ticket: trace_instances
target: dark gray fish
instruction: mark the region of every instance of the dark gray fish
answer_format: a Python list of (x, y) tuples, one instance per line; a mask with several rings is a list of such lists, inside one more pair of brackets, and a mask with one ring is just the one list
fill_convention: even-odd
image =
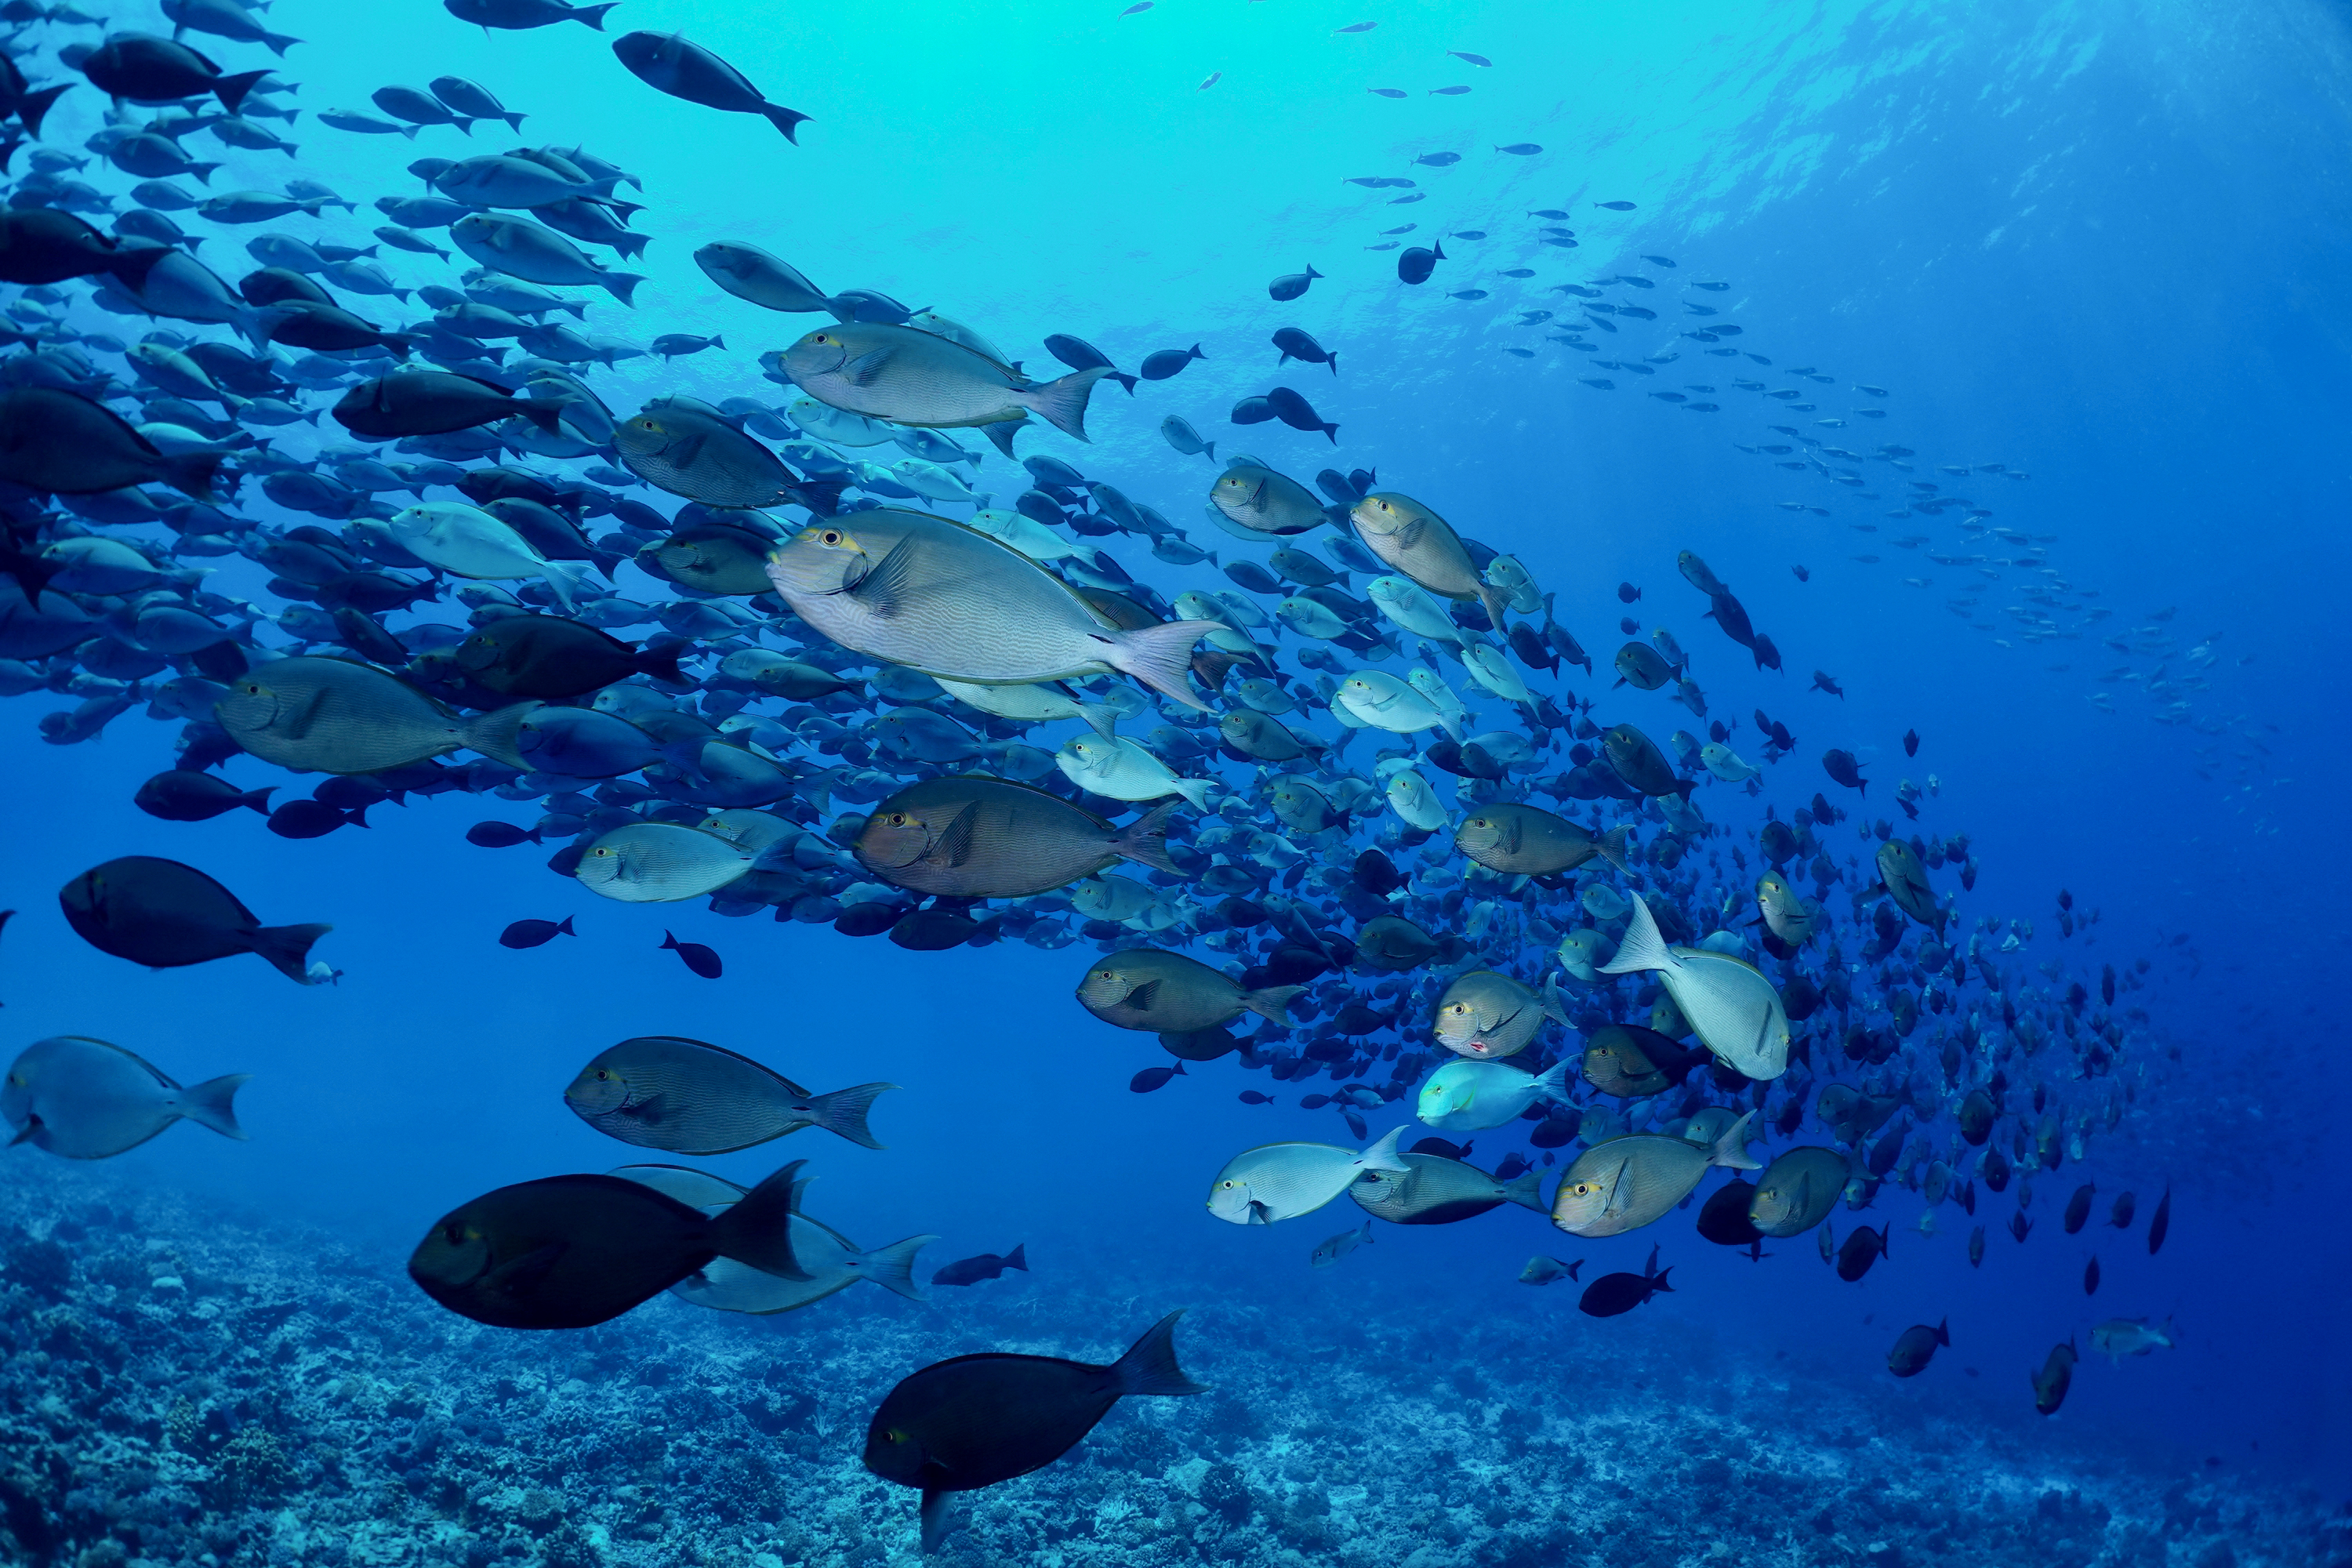
[(735, 1152), (814, 1125), (868, 1148), (880, 1149), (866, 1123), (872, 1101), (894, 1084), (869, 1083), (825, 1094), (813, 1093), (756, 1061), (721, 1047), (679, 1036), (648, 1036), (628, 1039), (593, 1057), (565, 1091), (566, 1104), (587, 1123), (624, 1142), (699, 1156)]
[(266, 927), (220, 883), (192, 867), (159, 857), (133, 856), (110, 860), (78, 876), (60, 891), (59, 900), (66, 919), (77, 934), (102, 952), (157, 969), (185, 966), (244, 952), (257, 953), (297, 983), (307, 984), (308, 953), (314, 942), (333, 928), (323, 924)]

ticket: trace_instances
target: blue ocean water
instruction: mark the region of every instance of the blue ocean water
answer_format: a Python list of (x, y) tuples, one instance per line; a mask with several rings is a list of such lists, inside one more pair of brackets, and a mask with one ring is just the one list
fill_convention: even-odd
[[(1966, 837), (1979, 874), (1936, 868), (1990, 960), (1901, 1047), (1933, 1079), (1904, 1120), (1940, 1155), (1958, 1082), (1935, 1054), (1969, 1013), (1998, 1021), (1985, 966), (2057, 1041), (2004, 1060), (2070, 1112), (2099, 1115), (2079, 1155), (2032, 1177), (2030, 1237), (2008, 1236), (2020, 1189), (1934, 1205), (1912, 1163), (1832, 1226), (1892, 1226), (1889, 1253), (1860, 1283), (1816, 1260), (1811, 1234), (1754, 1262), (1694, 1230), (1696, 1206), (1603, 1241), (1507, 1206), (1457, 1226), (1378, 1226), (1329, 1268), (1309, 1253), (1362, 1219), (1335, 1206), (1265, 1226), (1220, 1225), (1201, 1205), (1235, 1153), (1276, 1137), (1363, 1146), (1413, 1110), (1413, 1088), (1367, 1112), (1370, 1138), (1297, 1103), (1329, 1079), (1280, 1082), (1228, 1055), (1146, 1094), (1129, 1082), (1171, 1058), (1070, 993), (1102, 945), (1066, 915), (1067, 942), (908, 949), (702, 900), (651, 907), (601, 900), (546, 863), (564, 842), (482, 848), (465, 831), (540, 799), (458, 789), (369, 807), (363, 826), (292, 841), (247, 812), (167, 822), (131, 804), (184, 721), (148, 715), (145, 692), (93, 740), (45, 744), (41, 717), (108, 690), (37, 658), (4, 723), (11, 848), (0, 996), (11, 1054), (54, 1035), (136, 1050), (184, 1082), (237, 1070), (248, 1142), (184, 1126), (100, 1164), (9, 1149), (0, 1542), (26, 1562), (834, 1564), (918, 1556), (913, 1497), (858, 1464), (867, 1415), (891, 1385), (943, 1356), (995, 1349), (1106, 1362), (1169, 1310), (1205, 1399), (1131, 1401), (1037, 1475), (969, 1495), (943, 1547), (973, 1561), (2336, 1563), (2352, 1556), (2345, 1240), (2326, 1163), (2346, 1078), (2336, 1048), (2347, 333), (2347, 21), (2339, 6), (2056, 4), (1600, 7), (1165, 0), (1131, 16), (1112, 4), (818, 8), (625, 2), (602, 29), (485, 29), (417, 0), (343, 7), (277, 0), (265, 25), (306, 41), (189, 40), (232, 72), (270, 67), (299, 156), (182, 140), (243, 191), (299, 175), (358, 202), (244, 227), (173, 214), (233, 283), (259, 232), (362, 246), (416, 159), (576, 145), (626, 168), (646, 237), (634, 310), (579, 288), (586, 332), (719, 334), (724, 349), (572, 367), (615, 416), (667, 394), (775, 405), (760, 362), (829, 317), (778, 315), (722, 292), (691, 258), (716, 240), (761, 247), (831, 289), (871, 288), (971, 325), (1036, 375), (1051, 332), (1094, 343), (1131, 373), (1146, 353), (1198, 343), (1206, 357), (1133, 391), (1096, 387), (1083, 445), (1032, 421), (1019, 439), (1158, 510), (1223, 563), (1268, 556), (1202, 510), (1223, 458), (1370, 471), (1516, 559), (1600, 672), (1530, 683), (1660, 740), (1706, 725), (1670, 692), (1611, 685), (1619, 644), (1664, 626), (1762, 792), (1717, 780), (1679, 879), (1639, 860), (1628, 890), (1730, 929), (1751, 918), (1756, 830), (1827, 794), (1845, 816), (1818, 832), (1844, 879), (1822, 899), (1846, 962), (1867, 943), (1873, 831)], [(873, 1125), (886, 1149), (815, 1132), (695, 1163), (748, 1184), (808, 1158), (808, 1211), (865, 1245), (939, 1236), (919, 1274), (1024, 1245), (1031, 1269), (923, 1301), (855, 1288), (798, 1313), (744, 1319), (659, 1297), (607, 1327), (542, 1334), (475, 1327), (428, 1301), (402, 1272), (417, 1237), (475, 1194), (636, 1159), (563, 1104), (581, 1064), (614, 1041), (678, 1034), (728, 1047), (818, 1089), (887, 1079)], [(268, 922), (331, 921), (311, 986), (245, 958), (149, 973), (77, 936), (54, 891), (125, 855), (203, 868)], [(767, 121), (663, 96), (611, 49), (633, 29), (687, 36), (811, 119), (788, 144)], [(60, 48), (106, 29), (7, 12), (36, 85), (77, 82), (18, 153), (85, 150), (114, 120)], [(320, 112), (449, 73), (489, 87), (525, 125), (331, 130)], [(1874, 964), (1806, 1027), (1814, 1086), (1886, 1086), (1843, 1051), (1844, 1024), (1886, 1027)], [(272, 616), (289, 604), (240, 555), (173, 554), (163, 523), (91, 523)], [(2064, 1037), (2065, 984), (2137, 981), (2110, 1066)], [(238, 339), (234, 328), (108, 314), (77, 284), (37, 333)], [(1675, 1289), (1620, 1319), (1578, 1313), (1574, 1292), (1657, 1247)], [(1758, 668), (1675, 566), (1693, 551), (1730, 585), (1786, 667)], [(1426, 1010), (1458, 963), (1409, 975), (1373, 1087), (1415, 1054), (1435, 1068)], [(1169, 564), (1126, 533), (1087, 539), (1165, 595), (1234, 590), (1213, 569)], [(1282, 384), (1305, 393), (1337, 439), (1276, 423), (1235, 426), (1234, 402)], [(2139, 1218), (2068, 1236), (2059, 1208), (2081, 1182), (2138, 1194)], [(2093, 1352), (2093, 1325), (2171, 1320), (2177, 1347), (2115, 1363)], [(1370, 814), (1335, 863), (1381, 840), (1402, 867), (1468, 865)], [(1886, 1348), (1906, 1325), (1948, 1320), (1952, 1348), (1902, 1383)], [(974, 488), (1005, 508), (1033, 482), (968, 429)], [(226, 508), (266, 532), (341, 521), (276, 506), (249, 476)], [(2056, 1415), (2036, 1413), (2028, 1376), (2055, 1342), (2082, 1344)], [(1638, 980), (1570, 989), (1577, 1009), (1647, 1021)], [(457, 284), (463, 262), (383, 250), (402, 288)], [(284, 800), (317, 784), (247, 755), (215, 768)], [(344, 437), (329, 419), (256, 431), (307, 462)], [(1475, 1163), (1542, 1155), (1520, 1122), (1475, 1134)], [(1338, 373), (1276, 361), (1277, 327), (1336, 350)], [(1255, 963), (1270, 936), (1202, 932), (1184, 949)], [(578, 936), (509, 951), (509, 922), (572, 917)], [(1571, 733), (1528, 774), (1462, 800), (1509, 796), (1566, 770)], [(1581, 1281), (1517, 1282), (1530, 1253), (1585, 1259)], [(382, 618), (465, 626), (473, 612), (444, 596)], [(724, 958), (712, 983), (659, 949), (667, 932)], [(377, 324), (421, 321), (423, 303), (347, 294)], [(1399, 246), (1443, 242), (1429, 281), (1399, 281)], [(1654, 805), (1602, 799), (1605, 819), (1672, 833)], [(630, 564), (618, 595), (657, 606), (677, 592)], [(76, 175), (112, 199), (136, 182), (99, 155)], [(1172, 451), (1172, 413), (1216, 442), (1217, 460)], [(1842, 790), (1819, 757), (1851, 751), (1873, 784)], [(142, 5), (110, 9), (105, 28), (171, 33)], [(509, 459), (579, 481), (600, 456)], [(1550, 943), (1487, 957), (1537, 981)], [(1312, 265), (1302, 298), (1270, 300), (1267, 280)], [(1248, 808), (1257, 770), (1210, 760)], [(1797, 737), (1769, 763), (1752, 710)], [(1369, 731), (1340, 755), (1433, 740)]]

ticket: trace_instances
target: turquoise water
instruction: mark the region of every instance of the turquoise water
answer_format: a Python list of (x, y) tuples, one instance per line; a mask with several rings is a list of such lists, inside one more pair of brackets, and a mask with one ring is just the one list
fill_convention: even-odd
[[(530, 826), (545, 793), (413, 795), (363, 828), (274, 837), (257, 816), (162, 822), (132, 807), (183, 721), (131, 707), (86, 743), (46, 745), (42, 715), (81, 694), (34, 689), (0, 727), (16, 833), (0, 943), (10, 1053), (52, 1035), (115, 1042), (184, 1080), (250, 1072), (237, 1109), (250, 1142), (183, 1127), (101, 1164), (0, 1156), (7, 1258), (5, 1542), (17, 1561), (111, 1563), (878, 1563), (918, 1555), (912, 1495), (857, 1462), (866, 1419), (898, 1378), (982, 1350), (1107, 1360), (1178, 1307), (1184, 1366), (1217, 1393), (1122, 1404), (1067, 1460), (970, 1496), (943, 1550), (975, 1560), (1560, 1563), (1790, 1553), (1795, 1560), (2333, 1563), (2351, 1552), (2341, 1283), (2352, 1269), (2322, 1163), (2345, 1075), (2334, 1047), (2345, 506), (2341, 8), (2315, 5), (664, 5), (628, 0), (599, 32), (471, 27), (414, 0), (339, 8), (278, 0), (283, 64), (257, 45), (190, 36), (228, 71), (272, 67), (300, 110), (298, 161), (190, 136), (211, 190), (273, 188), (299, 174), (361, 204), (245, 227), (173, 214), (233, 282), (257, 233), (365, 245), (407, 163), (527, 145), (590, 150), (642, 183), (634, 310), (594, 289), (583, 330), (642, 345), (662, 332), (719, 334), (724, 350), (625, 359), (583, 378), (617, 416), (656, 396), (797, 396), (758, 360), (828, 320), (777, 315), (720, 291), (691, 260), (733, 239), (764, 247), (829, 289), (872, 288), (973, 326), (1042, 379), (1074, 333), (1125, 370), (1197, 342), (1206, 357), (1132, 394), (1097, 387), (1082, 444), (1032, 423), (1022, 455), (1047, 453), (1157, 509), (1223, 563), (1267, 555), (1202, 510), (1221, 463), (1170, 448), (1169, 414), (1304, 482), (1324, 467), (1371, 470), (1517, 558), (1601, 673), (1530, 683), (1591, 702), (1595, 723), (1704, 729), (1670, 691), (1611, 688), (1621, 616), (1669, 628), (1762, 793), (1705, 782), (1685, 893), (1654, 862), (1614, 887), (1670, 889), (1701, 931), (1753, 912), (1754, 832), (1817, 792), (1851, 814), (1821, 832), (1847, 880), (1824, 899), (1845, 961), (1872, 929), (1852, 903), (1884, 815), (1898, 837), (1966, 833), (1981, 874), (1932, 876), (2049, 1022), (2066, 982), (2147, 962), (2115, 1075), (2032, 1058), (2063, 1109), (2134, 1091), (2062, 1169), (2038, 1176), (2022, 1246), (2001, 1230), (2019, 1190), (1920, 1234), (1917, 1173), (1834, 1217), (1893, 1229), (1889, 1257), (1857, 1285), (1815, 1262), (1811, 1234), (1754, 1262), (1700, 1239), (1692, 1213), (1607, 1241), (1506, 1207), (1457, 1226), (1397, 1226), (1326, 1270), (1308, 1253), (1362, 1217), (1333, 1208), (1263, 1228), (1209, 1218), (1202, 1197), (1224, 1161), (1268, 1138), (1350, 1142), (1303, 1090), (1212, 1060), (1130, 1094), (1130, 1076), (1171, 1057), (1069, 994), (1101, 944), (1017, 941), (929, 952), (836, 934), (827, 923), (617, 903), (550, 873), (562, 841), (493, 851), (464, 839), (488, 817)], [(547, 1335), (479, 1328), (442, 1311), (401, 1268), (433, 1221), (472, 1195), (639, 1152), (620, 1148), (560, 1101), (581, 1064), (616, 1040), (654, 1033), (717, 1042), (819, 1089), (886, 1079), (873, 1125), (886, 1149), (818, 1133), (697, 1162), (745, 1184), (806, 1157), (808, 1210), (866, 1245), (932, 1232), (919, 1270), (1025, 1242), (1032, 1269), (928, 1300), (859, 1289), (763, 1320), (656, 1300), (606, 1327)], [(117, 856), (167, 856), (205, 868), (268, 922), (331, 921), (331, 984), (292, 985), (248, 957), (151, 973), (84, 942), (51, 891)], [(757, 119), (661, 97), (614, 59), (611, 41), (677, 29), (811, 117), (796, 146)], [(327, 129), (317, 112), (446, 73), (478, 79), (530, 118), (411, 138)], [(55, 52), (97, 29), (34, 22), (9, 45), (28, 78), (79, 83), (37, 144), (78, 150), (108, 123), (102, 96)], [(1675, 1289), (1624, 1318), (1580, 1315), (1572, 1293), (1656, 1244)], [(1758, 669), (1675, 568), (1695, 551), (1737, 592), (1786, 669)], [(269, 574), (240, 557), (172, 553), (159, 522), (89, 530), (142, 542), (275, 617)], [(1124, 533), (1086, 539), (1169, 596), (1234, 584), (1207, 565), (1173, 567)], [(236, 340), (232, 328), (107, 315), (81, 283), (62, 331)], [(1234, 402), (1280, 383), (1304, 393), (1338, 439), (1276, 424), (1234, 426)], [(2090, 1352), (2095, 1323), (2172, 1318), (2179, 1348), (2113, 1364)], [(1373, 1043), (1438, 1055), (1426, 1028), (1444, 964), (1406, 975), (1408, 1016)], [(1588, 353), (1551, 340), (1598, 285), (1634, 316)], [(2072, 1335), (2085, 1353), (2063, 1410), (2032, 1410), (2027, 1373)], [(2067, 1194), (2136, 1191), (2129, 1233), (2062, 1230)], [(1896, 1066), (1934, 1069), (1935, 1047), (1968, 1010), (1998, 1011), (1979, 971), (1951, 1014), (1929, 1014)], [(1885, 1367), (1900, 1330), (1948, 1318), (1953, 1345), (1899, 1384)], [(257, 477), (223, 505), (267, 531), (341, 521), (264, 499)], [(1806, 438), (1859, 455), (1777, 468), (1775, 387)], [(1814, 1084), (1883, 1085), (1815, 1018)], [(1372, 813), (1316, 864), (1381, 843), (1408, 868), (1394, 813)], [(1570, 990), (1577, 1008), (1646, 1020), (1638, 982)], [(573, 917), (576, 937), (514, 952), (495, 941), (509, 921)], [(383, 623), (467, 625), (456, 581)], [(1031, 479), (960, 430), (999, 509)], [(403, 288), (457, 284), (458, 265), (384, 249)], [(227, 779), (307, 795), (318, 779), (236, 755)], [(256, 431), (306, 463), (342, 432), (308, 424)], [(1267, 338), (1298, 325), (1339, 353), (1278, 368)], [(1546, 1154), (1511, 1124), (1476, 1134), (1474, 1162)], [(1531, 1252), (1587, 1260), (1581, 1282), (1516, 1282)], [(1532, 934), (1486, 954), (1526, 980), (1554, 966)], [(1443, 235), (1427, 285), (1398, 281), (1394, 250)], [(666, 931), (724, 958), (713, 984), (657, 949)], [(1943, 1149), (1956, 1083), (1905, 1112)], [(1668, 830), (1655, 805), (1601, 801), (1645, 846)], [(1974, 504), (1893, 519), (1915, 479)], [(120, 214), (134, 179), (100, 159), (80, 173)], [(1433, 735), (1355, 737), (1339, 772)], [(634, 564), (609, 580), (656, 606), (677, 595)], [(1874, 787), (1832, 784), (1823, 750), (1850, 750)], [(575, 479), (610, 456), (509, 460)], [(1368, 1113), (1362, 1147), (1415, 1108), (1404, 1096)], [(1574, 248), (1542, 244), (1538, 209), (1568, 212)], [(388, 328), (423, 305), (343, 296)], [(2168, 1185), (2173, 1232), (2152, 1256), (2142, 1241)], [(2059, 936), (2058, 889), (2101, 918)], [(1759, 1152), (1832, 1142), (1818, 1118)], [(1759, 709), (1799, 743), (1767, 762)], [(1334, 935), (1361, 921), (1325, 902), (1311, 922)], [(1981, 1268), (1966, 1258), (1972, 1226), (1990, 1232)]]

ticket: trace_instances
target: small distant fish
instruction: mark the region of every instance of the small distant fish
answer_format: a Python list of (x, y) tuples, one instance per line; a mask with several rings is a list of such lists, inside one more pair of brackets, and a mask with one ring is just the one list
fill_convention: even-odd
[(1369, 1245), (1373, 1240), (1371, 1221), (1368, 1219), (1360, 1228), (1342, 1232), (1317, 1245), (1310, 1258), (1310, 1266), (1318, 1268), (1330, 1267), (1362, 1246)]
[(1131, 16), (1152, 9), (1156, 0), (1139, 0), (1138, 4), (1133, 5), (1118, 14), (1122, 16)]
[(2119, 1363), (2121, 1359), (2149, 1354), (2156, 1349), (2176, 1349), (2179, 1342), (2179, 1331), (2168, 1318), (2159, 1326), (2148, 1319), (2117, 1319), (2095, 1324), (2090, 1331), (2095, 1349)]
[(2036, 1410), (2044, 1416), (2055, 1414), (2063, 1404), (2070, 1388), (2073, 1371), (2080, 1357), (2072, 1340), (2053, 1348), (2041, 1369), (2031, 1376)]
[(1429, 96), (1456, 96), (1467, 93), (1474, 89), (1465, 85), (1454, 85), (1429, 90)]
[(723, 962), (712, 948), (699, 943), (679, 942), (666, 930), (664, 942), (660, 944), (661, 950), (676, 952), (688, 969), (702, 978), (713, 980), (720, 978), (723, 973)]
[(1130, 1091), (1138, 1093), (1152, 1092), (1163, 1087), (1175, 1076), (1187, 1076), (1181, 1061), (1172, 1067), (1157, 1067), (1144, 1069), (1132, 1076), (1129, 1087)]
[(1213, 73), (1200, 83), (1198, 90), (1204, 90), (1215, 85), (1222, 78), (1222, 71)]
[(1372, 88), (1366, 90), (1373, 95), (1393, 100), (1401, 100), (1409, 96), (1405, 90), (1392, 88)]
[(1580, 1310), (1592, 1317), (1618, 1316), (1649, 1301), (1655, 1293), (1673, 1293), (1673, 1289), (1667, 1282), (1672, 1268), (1661, 1271), (1656, 1266), (1658, 1249), (1654, 1246), (1642, 1273), (1614, 1272), (1601, 1277), (1586, 1288), (1579, 1302)]
[(1564, 1278), (1575, 1282), (1583, 1259), (1566, 1262), (1546, 1255), (1534, 1255), (1517, 1276), (1518, 1283), (1535, 1286), (1545, 1286)]
[(1800, 582), (1810, 582), (1810, 573), (1808, 568), (1801, 564), (1796, 564), (1791, 566), (1792, 573)]
[(1025, 1258), (1025, 1244), (1016, 1246), (1010, 1254), (983, 1253), (943, 1265), (932, 1275), (933, 1285), (967, 1287), (982, 1281), (998, 1279), (1007, 1269), (1030, 1272)]
[(1521, 142), (1494, 147), (1496, 152), (1517, 156), (1527, 156), (1540, 153), (1543, 150), (1540, 144), (1530, 142)]
[(1374, 29), (1379, 24), (1375, 21), (1367, 21), (1343, 26), (1334, 29), (1335, 35), (1361, 34)]
[(1485, 68), (1491, 68), (1493, 63), (1490, 59), (1480, 55), (1457, 50), (1447, 52), (1453, 56), (1476, 67)]
[(527, 950), (544, 944), (559, 934), (576, 935), (570, 916), (558, 922), (532, 919), (520, 920), (509, 924), (501, 932), (498, 940), (502, 946), (516, 950)]
[(1912, 1325), (1899, 1336), (1887, 1356), (1888, 1370), (1895, 1376), (1906, 1378), (1916, 1375), (1926, 1368), (1938, 1347), (1949, 1347), (1950, 1342), (1947, 1320), (1935, 1326)]
[(1622, 212), (1634, 210), (1636, 204), (1627, 201), (1607, 201), (1595, 204), (1607, 210)]

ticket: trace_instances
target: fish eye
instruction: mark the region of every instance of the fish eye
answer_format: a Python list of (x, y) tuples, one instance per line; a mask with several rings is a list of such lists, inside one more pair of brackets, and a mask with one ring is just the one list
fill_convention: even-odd
[(827, 546), (836, 546), (843, 542), (843, 535), (839, 531), (826, 530), (820, 536), (820, 542)]
[(599, 847), (591, 851), (593, 856), (601, 858), (609, 858), (613, 852), (608, 847)]
[(464, 1227), (459, 1223), (450, 1222), (441, 1226), (444, 1239), (451, 1247), (461, 1245), (466, 1238)]
[(907, 1435), (900, 1429), (893, 1427), (885, 1430), (883, 1436), (887, 1441), (895, 1444), (904, 1444), (908, 1439)]

